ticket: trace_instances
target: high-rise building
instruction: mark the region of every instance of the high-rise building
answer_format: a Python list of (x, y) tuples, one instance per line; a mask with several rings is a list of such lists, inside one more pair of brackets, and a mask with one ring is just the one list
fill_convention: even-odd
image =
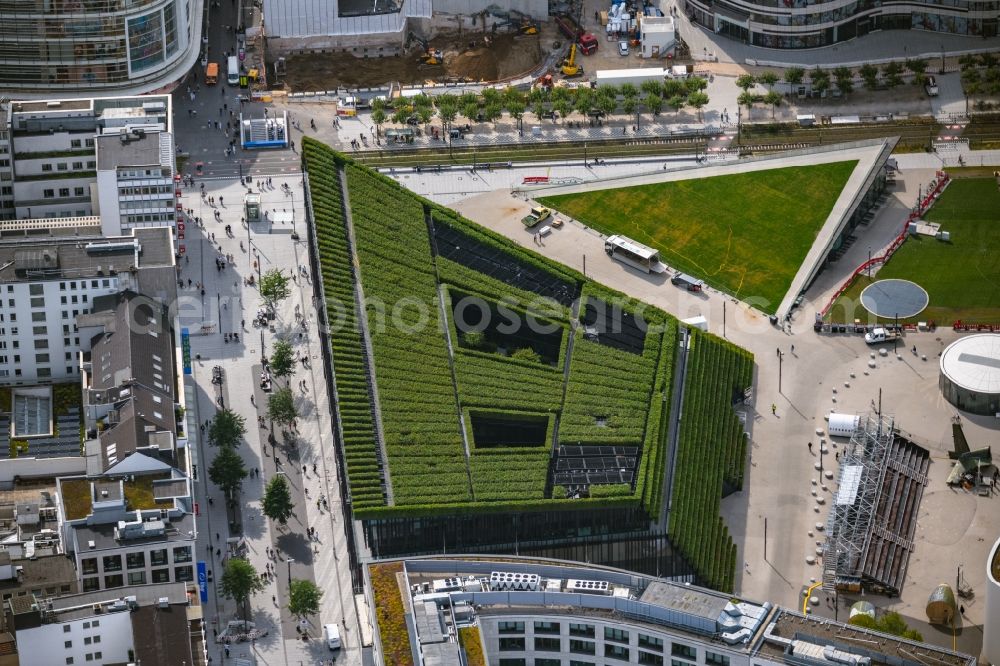
[(132, 89), (145, 92), (168, 86), (182, 77), (198, 57), (204, 0), (0, 0), (0, 91), (21, 93), (71, 92)]
[(881, 30), (898, 29), (914, 29), (972, 36), (993, 37), (997, 36), (998, 14), (994, 0), (921, 0), (917, 2), (883, 2), (879, 0), (852, 0), (848, 2), (823, 3), (813, 0), (684, 0), (684, 10), (693, 20), (713, 31), (756, 46), (772, 48), (814, 48), (833, 44)]

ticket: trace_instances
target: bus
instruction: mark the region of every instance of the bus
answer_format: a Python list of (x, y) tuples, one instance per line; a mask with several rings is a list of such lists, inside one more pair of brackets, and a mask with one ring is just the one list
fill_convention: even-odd
[(612, 258), (632, 267), (651, 273), (664, 273), (667, 267), (661, 262), (658, 251), (626, 237), (618, 235), (614, 235), (607, 238), (605, 242), (605, 251)]
[(240, 71), (239, 62), (237, 56), (230, 56), (228, 59), (228, 64), (227, 81), (229, 85), (238, 85), (240, 82)]

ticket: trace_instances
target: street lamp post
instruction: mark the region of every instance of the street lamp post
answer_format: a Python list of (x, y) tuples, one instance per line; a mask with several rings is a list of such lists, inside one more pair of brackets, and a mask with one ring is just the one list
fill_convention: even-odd
[(783, 393), (782, 392), (782, 367), (784, 352), (779, 352), (778, 356), (779, 360), (779, 394)]
[(291, 591), (291, 584), (292, 580), (291, 575), (291, 564), (295, 561), (294, 558), (289, 557), (287, 560), (287, 564), (289, 592)]

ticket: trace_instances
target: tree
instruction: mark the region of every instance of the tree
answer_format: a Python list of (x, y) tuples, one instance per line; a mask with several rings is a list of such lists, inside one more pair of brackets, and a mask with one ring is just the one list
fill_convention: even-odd
[(853, 83), (852, 78), (848, 77), (844, 78), (840, 77), (836, 77), (836, 84), (837, 88), (840, 92), (845, 97), (853, 91)]
[(262, 510), (265, 516), (272, 520), (276, 521), (282, 525), (286, 524), (288, 519), (291, 515), (295, 506), (292, 500), (287, 480), (284, 474), (275, 474), (266, 485), (264, 495), (261, 500)]
[[(708, 86), (708, 82), (705, 78), (697, 76), (692, 76), (682, 82), (683, 89), (688, 92), (697, 92), (706, 90)], [(665, 92), (663, 96), (666, 96), (666, 84), (664, 87)]]
[(909, 59), (905, 61), (905, 67), (914, 74), (913, 85), (923, 85), (926, 80), (927, 60), (916, 58), (918, 59)]
[(229, 558), (226, 563), (219, 584), (219, 590), (224, 596), (233, 600), (241, 607), (244, 620), (249, 620), (249, 615), (247, 605), (250, 596), (264, 589), (264, 583), (261, 577), (247, 559), (239, 558)]
[(871, 90), (875, 90), (878, 85), (878, 76), (879, 72), (878, 68), (870, 63), (864, 63), (859, 69), (859, 73), (861, 76), (866, 89)]
[(778, 91), (771, 90), (765, 94), (763, 101), (772, 107), (772, 119), (774, 119), (775, 109), (783, 103), (783, 97)]
[(564, 119), (573, 111), (573, 105), (570, 99), (562, 96), (561, 98), (555, 99), (553, 105), (554, 110), (558, 113), (560, 118)]
[(616, 96), (603, 96), (599, 95), (597, 101), (597, 106), (606, 116), (610, 116), (617, 108), (617, 101)]
[(503, 113), (503, 106), (498, 102), (488, 102), (483, 110), (483, 115), (486, 121), (494, 123), (502, 117)]
[(644, 106), (654, 115), (659, 115), (663, 105), (663, 99), (658, 94), (648, 93), (643, 101)]
[(902, 76), (901, 78), (902, 69), (901, 65), (894, 61), (892, 61), (883, 66), (882, 72), (886, 86), (891, 89), (894, 88), (902, 83)]
[(919, 631), (910, 629), (899, 613), (893, 612), (887, 612), (877, 619), (865, 614), (859, 614), (850, 619), (848, 624), (866, 628), (911, 640), (922, 642), (923, 638)]
[(449, 126), (454, 120), (457, 114), (458, 100), (454, 95), (447, 94), (436, 97), (436, 106), (438, 110), (438, 114), (444, 126)]
[(260, 277), (259, 284), (259, 291), (261, 296), (265, 303), (269, 308), (273, 308), (277, 303), (287, 298), (291, 292), (289, 285), (290, 281), (288, 276), (284, 275), (281, 269), (271, 269), (266, 272)]
[(815, 69), (811, 70), (809, 74), (811, 87), (815, 90), (821, 93), (830, 88), (830, 82), (829, 73), (817, 66)]
[(482, 97), (485, 105), (494, 104), (500, 104), (502, 107), (502, 94), (494, 88), (485, 88), (482, 92)]
[(522, 118), (526, 110), (525, 101), (518, 99), (511, 99), (507, 101), (507, 110), (509, 114), (517, 123), (520, 128)]
[(270, 396), (268, 401), (267, 412), (268, 418), (283, 425), (287, 425), (296, 419), (298, 415), (294, 402), (294, 397), (290, 388), (285, 387), (273, 392)]
[(216, 412), (208, 428), (208, 441), (216, 446), (233, 448), (237, 446), (247, 431), (245, 417), (227, 408)]
[(688, 97), (687, 103), (698, 112), (699, 122), (701, 119), (701, 109), (709, 103), (709, 98), (706, 93), (700, 91), (691, 93)]
[(411, 110), (406, 107), (400, 107), (393, 112), (392, 119), (393, 122), (399, 124), (405, 124), (407, 120), (411, 114)]
[(774, 85), (778, 82), (779, 78), (775, 72), (769, 70), (760, 74), (757, 78), (758, 82), (768, 87), (769, 91), (773, 89)]
[(277, 340), (273, 346), (270, 361), (270, 370), (273, 375), (279, 377), (287, 377), (293, 374), (296, 356), (291, 344), (284, 340)]
[(747, 73), (737, 77), (736, 84), (742, 91), (747, 92), (751, 88), (755, 86), (758, 80), (751, 74)]
[(434, 114), (434, 109), (430, 106), (419, 106), (417, 109), (417, 115), (423, 125), (427, 125), (431, 120)]
[(659, 94), (665, 99), (675, 96), (680, 96), (685, 97), (694, 89), (689, 89), (682, 80), (671, 79), (664, 81)]
[(626, 99), (633, 98), (637, 98), (639, 93), (638, 89), (633, 83), (627, 82), (620, 87), (621, 95)]
[(805, 75), (805, 70), (800, 67), (791, 67), (786, 69), (783, 76), (783, 80), (790, 85), (798, 85), (802, 83)]
[(479, 96), (474, 92), (465, 92), (459, 97), (458, 101), (461, 106), (466, 106), (470, 104), (475, 104), (478, 108), (479, 102)]
[(751, 108), (756, 101), (756, 95), (749, 92), (742, 92), (738, 97), (737, 101), (740, 106), (745, 106), (747, 109), (747, 119), (749, 120)]
[(675, 112), (680, 112), (686, 104), (687, 102), (685, 98), (679, 95), (674, 95), (667, 100), (666, 104)]
[(535, 350), (530, 347), (525, 347), (514, 350), (511, 354), (511, 358), (523, 361), (537, 363), (541, 362), (541, 357)]
[(652, 95), (660, 96), (662, 93), (663, 87), (661, 83), (655, 80), (646, 80), (641, 85), (641, 89), (647, 96)]
[(622, 110), (624, 114), (630, 115), (635, 114), (638, 108), (638, 99), (635, 97), (624, 97), (622, 104)]
[(461, 115), (471, 122), (478, 122), (479, 106), (477, 102), (474, 101), (470, 103), (464, 104), (461, 109)]
[(309, 580), (290, 580), (288, 608), (290, 613), (301, 620), (310, 615), (315, 615), (319, 613), (319, 604), (323, 594), (322, 590)]
[(545, 112), (545, 107), (542, 101), (538, 101), (533, 104), (532, 108), (532, 112), (538, 122), (542, 122), (542, 117)]
[(381, 133), (381, 125), (385, 123), (387, 119), (387, 116), (383, 108), (377, 108), (372, 110), (371, 117), (372, 123), (376, 125), (378, 133)]
[(232, 447), (222, 447), (213, 461), (209, 469), (209, 478), (215, 484), (229, 497), (234, 496), (239, 490), (243, 480), (249, 475), (242, 459)]
[(580, 114), (586, 116), (593, 106), (593, 97), (589, 88), (578, 88), (574, 103), (574, 107)]

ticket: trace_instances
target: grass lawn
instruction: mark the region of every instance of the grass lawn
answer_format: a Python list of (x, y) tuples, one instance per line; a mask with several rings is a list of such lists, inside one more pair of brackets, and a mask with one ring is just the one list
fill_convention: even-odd
[[(884, 267), (875, 274), (875, 279), (901, 278), (918, 282), (929, 294), (929, 307), (913, 320), (936, 321), (940, 325), (949, 325), (957, 319), (970, 322), (1000, 322), (1000, 191), (994, 178), (962, 178), (952, 181), (926, 216), (926, 220), (942, 224), (941, 229), (951, 233), (951, 243), (944, 243), (928, 237), (910, 236)], [(856, 317), (866, 321), (869, 315), (860, 305), (860, 293), (869, 282), (866, 277), (861, 277), (835, 304), (830, 313), (833, 322), (851, 321)]]
[(540, 202), (607, 234), (621, 234), (660, 250), (662, 260), (668, 265), (701, 278), (710, 284), (773, 314), (857, 163), (856, 160), (803, 167), (795, 167), (547, 197)]

